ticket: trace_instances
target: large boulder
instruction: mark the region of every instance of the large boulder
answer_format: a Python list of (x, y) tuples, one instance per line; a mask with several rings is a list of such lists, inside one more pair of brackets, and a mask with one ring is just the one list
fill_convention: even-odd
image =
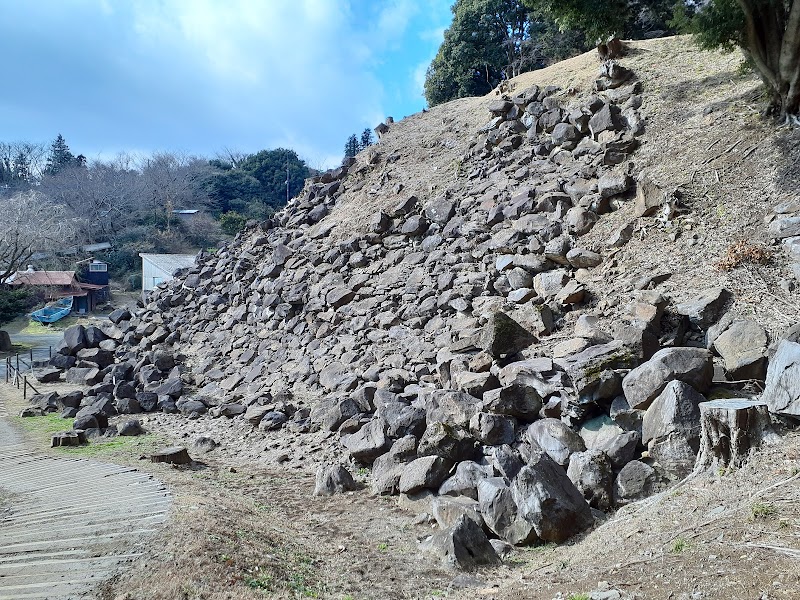
[(637, 355), (622, 340), (615, 340), (610, 342), (591, 346), (582, 351), (554, 361), (566, 371), (572, 382), (575, 390), (581, 400), (586, 401), (611, 400), (618, 392), (618, 376), (613, 375), (616, 369), (630, 369), (636, 366), (638, 359)]
[(775, 353), (769, 365), (766, 378), (765, 389), (760, 399), (765, 402), (772, 413), (789, 417), (800, 418), (800, 344), (783, 339), (778, 345)]
[(530, 523), (541, 541), (560, 543), (592, 526), (594, 522), (590, 507), (576, 487), (570, 480), (562, 467), (555, 463), (545, 452), (533, 452), (528, 464), (520, 470), (512, 485), (513, 498), (519, 509), (520, 516)]
[(658, 475), (652, 467), (641, 461), (635, 460), (630, 462), (621, 469), (615, 481), (614, 494), (616, 505), (623, 505), (649, 496), (659, 490), (661, 483)]
[(514, 500), (512, 491), (505, 480), (501, 477), (490, 477), (479, 482), (477, 490), (480, 512), (487, 527), (500, 538), (514, 545), (533, 543), (538, 539), (532, 524), (520, 516), (518, 508)]
[(330, 496), (336, 493), (341, 493), (358, 489), (358, 487), (349, 471), (342, 465), (336, 465), (334, 466), (321, 466), (316, 473), (316, 477), (314, 495), (323, 496)]
[(625, 396), (630, 407), (634, 409), (646, 409), (664, 389), (669, 382), (676, 380), (687, 383), (700, 393), (706, 393), (710, 389), (713, 378), (713, 358), (711, 352), (701, 348), (680, 347), (676, 348), (666, 348), (655, 353), (651, 359), (631, 371), (623, 380), (622, 384)]
[(642, 442), (646, 444), (653, 440), (665, 437), (672, 433), (678, 434), (686, 439), (696, 452), (699, 447), (700, 425), (700, 413), (699, 404), (707, 399), (683, 381), (671, 381), (646, 411), (643, 418), (642, 433)]
[(398, 488), (401, 493), (411, 493), (420, 491), (424, 489), (438, 489), (447, 477), (453, 462), (438, 456), (425, 456), (416, 459), (406, 465), (399, 480)]
[(435, 534), (423, 543), (423, 550), (439, 557), (446, 567), (469, 570), (482, 566), (499, 564), (500, 560), (492, 545), (480, 526), (473, 520), (465, 515), (461, 515), (452, 527), (441, 531)]
[(713, 343), (714, 350), (724, 359), (725, 369), (733, 380), (752, 379), (764, 380), (766, 374), (768, 337), (764, 328), (756, 322), (751, 320), (735, 321), (716, 338)]
[(85, 329), (83, 325), (75, 325), (66, 329), (64, 332), (63, 342), (68, 350), (67, 354), (74, 355), (77, 353), (87, 347), (87, 342), (85, 333)]
[(369, 463), (373, 461), (386, 451), (388, 440), (385, 434), (386, 428), (385, 422), (381, 418), (377, 418), (370, 421), (359, 429), (356, 433), (342, 436), (341, 440), (343, 445), (347, 448), (353, 458), (358, 461)]
[(417, 450), (419, 456), (438, 456), (453, 462), (472, 459), (476, 453), (476, 440), (462, 428), (439, 422), (431, 422), (427, 427), (419, 442)]
[(692, 324), (702, 329), (706, 329), (720, 318), (723, 310), (732, 296), (730, 292), (726, 289), (717, 287), (704, 290), (697, 296), (677, 305), (676, 310), (678, 314), (687, 316), (690, 320)]
[(602, 511), (610, 510), (613, 500), (613, 490), (614, 478), (611, 461), (605, 453), (599, 450), (588, 450), (584, 452), (578, 452), (571, 455), (567, 473), (568, 477), (590, 505)]
[(537, 421), (528, 427), (526, 436), (535, 448), (543, 451), (560, 466), (565, 467), (569, 464), (570, 455), (576, 452), (581, 452), (587, 450), (582, 438), (558, 419), (546, 418)]
[(493, 313), (482, 331), (478, 341), (478, 346), (495, 358), (515, 354), (528, 347), (537, 341), (536, 337), (528, 331), (513, 319), (501, 311)]
[(465, 496), (477, 500), (478, 498), (478, 487), (481, 481), (493, 475), (492, 467), (488, 465), (482, 465), (474, 461), (462, 461), (457, 466), (454, 474), (447, 479), (440, 487), (438, 491), (439, 495)]

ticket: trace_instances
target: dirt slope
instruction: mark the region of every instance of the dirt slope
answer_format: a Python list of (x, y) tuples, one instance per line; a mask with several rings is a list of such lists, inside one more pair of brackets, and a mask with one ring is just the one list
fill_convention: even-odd
[[(209, 471), (158, 473), (174, 491), (180, 515), (154, 553), (108, 590), (106, 598), (179, 598), (321, 597), (332, 598), (556, 598), (612, 587), (628, 598), (793, 598), (800, 595), (796, 550), (800, 545), (800, 436), (791, 434), (740, 470), (691, 480), (665, 494), (618, 511), (606, 524), (561, 548), (541, 547), (515, 552), (500, 569), (479, 572), (471, 579), (444, 572), (415, 554), (416, 538), (430, 529), (414, 522), (417, 510), (400, 511), (393, 500), (372, 498), (366, 490), (328, 500), (310, 499), (314, 457), (325, 453), (326, 436), (305, 443), (306, 466), (293, 459), (286, 469), (260, 464), (260, 458), (288, 452), (280, 439), (241, 427), (239, 422), (148, 416), (144, 425), (184, 443), (210, 433), (224, 443), (208, 457)], [(624, 62), (643, 82), (644, 143), (634, 156), (633, 172), (646, 169), (665, 190), (679, 189), (682, 201), (669, 222), (637, 221), (635, 238), (621, 250), (609, 251), (604, 244), (612, 231), (634, 219), (631, 204), (603, 217), (581, 244), (602, 252), (607, 261), (584, 281), (600, 302), (588, 308), (607, 323), (618, 319), (636, 276), (668, 270), (674, 275), (662, 288), (677, 301), (692, 291), (719, 284), (735, 292), (737, 313), (755, 318), (774, 336), (800, 319), (800, 302), (785, 280), (789, 277), (785, 258), (776, 251), (769, 265), (742, 265), (728, 272), (714, 268), (734, 242), (744, 238), (768, 248), (763, 219), (778, 202), (797, 195), (800, 133), (778, 130), (758, 119), (760, 84), (752, 75), (739, 72), (740, 56), (696, 51), (685, 37), (634, 43)], [(366, 229), (370, 215), (414, 193), (427, 199), (445, 193), (456, 199), (464, 189), (464, 155), (479, 128), (488, 120), (487, 106), (496, 96), (457, 100), (395, 123), (375, 147), (362, 153), (342, 186), (344, 192), (322, 225), (336, 223), (332, 236), (341, 240)], [(535, 83), (560, 85), (565, 98), (587, 95), (600, 63), (592, 52), (514, 81), (518, 90)], [(381, 168), (358, 170), (378, 152)], [(569, 333), (575, 313), (569, 314), (562, 328)]]

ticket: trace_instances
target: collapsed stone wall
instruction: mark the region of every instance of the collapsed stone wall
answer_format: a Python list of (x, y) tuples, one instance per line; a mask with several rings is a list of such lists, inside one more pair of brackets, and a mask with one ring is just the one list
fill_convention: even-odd
[[(533, 87), (490, 103), (490, 121), (476, 134), (462, 160), (459, 192), (409, 198), (373, 215), (367, 232), (343, 239), (330, 236), (336, 222), (325, 218), (343, 195), (349, 178), (362, 175), (381, 160), (380, 148), (371, 148), (363, 164), (351, 161), (308, 182), (302, 194), (266, 223), (256, 225), (213, 254), (200, 254), (195, 266), (155, 290), (143, 310), (115, 312), (106, 327), (69, 331), (54, 365), (67, 370), (67, 378), (93, 386), (76, 410), (81, 426), (110, 412), (179, 411), (194, 418), (242, 418), (263, 431), (334, 432), (354, 463), (371, 466), (370, 485), (376, 494), (437, 495), (431, 509), (443, 527), (471, 514), (489, 534), (513, 544), (563, 540), (593, 524), (591, 508), (605, 511), (649, 494), (692, 470), (700, 444), (699, 405), (717, 382), (766, 378), (768, 345), (766, 333), (757, 323), (724, 315), (732, 300), (726, 289), (703, 290), (695, 300), (675, 307), (657, 288), (668, 275), (657, 273), (637, 283), (625, 318), (604, 329), (590, 310), (598, 301), (580, 281), (607, 258), (580, 245), (580, 240), (604, 214), (635, 201), (637, 217), (654, 216), (671, 198), (644, 179), (636, 183), (630, 159), (643, 132), (640, 89), (632, 73), (615, 63), (605, 65), (595, 94), (581, 100), (555, 87)], [(631, 238), (631, 227), (624, 227), (608, 243), (608, 254)], [(579, 313), (572, 333), (564, 331), (568, 314)]]

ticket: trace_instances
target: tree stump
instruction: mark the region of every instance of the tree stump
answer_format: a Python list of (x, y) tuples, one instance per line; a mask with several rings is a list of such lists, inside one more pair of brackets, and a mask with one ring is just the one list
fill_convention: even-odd
[(58, 432), (51, 437), (51, 448), (83, 445), (88, 443), (84, 430), (71, 430), (69, 431)]
[(175, 446), (177, 447), (172, 447), (164, 448), (153, 454), (150, 457), (151, 462), (156, 463), (166, 462), (165, 463), (181, 465), (186, 464), (190, 464), (193, 462), (185, 447)]
[(752, 451), (778, 438), (771, 425), (768, 408), (765, 403), (742, 398), (716, 400), (700, 403), (701, 431), (700, 449), (695, 465), (695, 472), (711, 468), (716, 469), (721, 468), (740, 467)]

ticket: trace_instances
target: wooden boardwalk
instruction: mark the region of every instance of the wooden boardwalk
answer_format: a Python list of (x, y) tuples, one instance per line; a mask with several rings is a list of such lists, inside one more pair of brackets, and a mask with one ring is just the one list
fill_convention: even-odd
[(158, 530), (168, 517), (171, 499), (165, 486), (151, 476), (131, 468), (90, 460), (53, 457), (31, 449), (7, 422), (4, 407), (0, 399), (0, 497), (6, 497), (5, 505), (0, 505), (0, 600), (48, 599), (62, 600), (93, 597), (99, 583), (108, 578), (142, 554), (148, 537)]

